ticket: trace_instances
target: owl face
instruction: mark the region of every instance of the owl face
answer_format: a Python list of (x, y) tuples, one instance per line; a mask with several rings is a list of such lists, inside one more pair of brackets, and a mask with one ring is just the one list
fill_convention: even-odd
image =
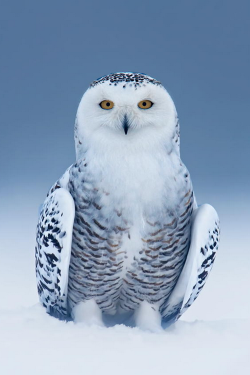
[(84, 143), (85, 141), (92, 140), (99, 138), (106, 142), (113, 140), (124, 145), (136, 142), (149, 141), (151, 138), (170, 139), (175, 131), (176, 119), (176, 112), (174, 104), (171, 98), (163, 86), (159, 82), (148, 76), (140, 74), (126, 73), (117, 73), (112, 75), (106, 76), (92, 83), (90, 87), (83, 96), (77, 112), (77, 122), (75, 131), (76, 142)]

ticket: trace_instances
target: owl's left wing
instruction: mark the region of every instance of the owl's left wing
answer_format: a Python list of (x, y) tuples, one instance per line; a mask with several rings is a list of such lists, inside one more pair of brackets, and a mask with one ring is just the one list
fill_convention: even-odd
[(198, 208), (193, 212), (191, 228), (191, 239), (190, 246), (186, 261), (176, 285), (173, 291), (168, 299), (162, 312), (163, 320), (163, 326), (169, 325), (178, 319), (192, 304), (198, 296), (205, 283), (213, 265), (218, 248), (219, 236), (219, 218), (214, 208), (208, 204), (204, 204)]

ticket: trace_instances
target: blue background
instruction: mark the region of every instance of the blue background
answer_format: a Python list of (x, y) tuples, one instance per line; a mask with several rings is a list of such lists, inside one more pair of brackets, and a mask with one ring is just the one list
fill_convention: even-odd
[(146, 1), (75, 1), (1, 1), (0, 22), (1, 27), (0, 46), (0, 75), (1, 177), (2, 188), (32, 186), (45, 194), (48, 188), (74, 160), (73, 124), (77, 107), (81, 97), (91, 81), (102, 75), (118, 71), (135, 71), (144, 72), (162, 81), (174, 99), (180, 119), (181, 129), (181, 149), (182, 159), (189, 169), (195, 186), (203, 186), (216, 192), (220, 189), (236, 189), (240, 192), (249, 182), (249, 139), (250, 135), (249, 116), (249, 73), (250, 3), (246, 1)]
[[(191, 174), (198, 203), (209, 203), (215, 206), (221, 219), (222, 239), (218, 260), (217, 272), (227, 273), (226, 263), (230, 258), (231, 270), (235, 267), (244, 275), (243, 265), (249, 261), (249, 189), (250, 185), (249, 150), (250, 130), (249, 119), (250, 79), (249, 75), (250, 2), (246, 0), (208, 1), (194, 0), (156, 1), (82, 1), (78, 0), (66, 1), (51, 0), (37, 1), (0, 0), (0, 211), (0, 254), (7, 254), (10, 267), (15, 256), (20, 267), (20, 259), (31, 259), (32, 265), (25, 261), (23, 271), (34, 275), (33, 265), (35, 234), (39, 205), (43, 202), (48, 189), (75, 159), (73, 129), (76, 110), (82, 95), (92, 81), (98, 77), (117, 71), (131, 71), (144, 72), (161, 81), (173, 97), (179, 115), (181, 128), (181, 155)], [(244, 260), (241, 266), (236, 261), (240, 259)], [(0, 270), (7, 267), (3, 261)]]

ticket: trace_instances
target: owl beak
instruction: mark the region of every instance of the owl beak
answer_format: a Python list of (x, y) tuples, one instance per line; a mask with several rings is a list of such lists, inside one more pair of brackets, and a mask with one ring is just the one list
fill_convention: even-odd
[(125, 135), (127, 135), (129, 127), (128, 119), (126, 114), (125, 114), (123, 119), (123, 123), (122, 124)]

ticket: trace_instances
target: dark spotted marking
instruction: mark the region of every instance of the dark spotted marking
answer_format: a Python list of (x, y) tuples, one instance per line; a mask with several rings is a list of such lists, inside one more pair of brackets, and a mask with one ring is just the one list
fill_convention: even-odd
[(162, 86), (161, 82), (153, 78), (146, 75), (147, 74), (139, 73), (122, 72), (118, 73), (114, 73), (101, 77), (94, 81), (90, 84), (90, 88), (92, 88), (100, 84), (107, 82), (111, 85), (115, 86), (120, 83), (123, 83), (123, 89), (124, 88), (126, 88), (126, 84), (124, 86), (124, 83), (128, 83), (131, 85), (131, 83), (136, 88), (149, 83), (152, 84), (159, 86)]

